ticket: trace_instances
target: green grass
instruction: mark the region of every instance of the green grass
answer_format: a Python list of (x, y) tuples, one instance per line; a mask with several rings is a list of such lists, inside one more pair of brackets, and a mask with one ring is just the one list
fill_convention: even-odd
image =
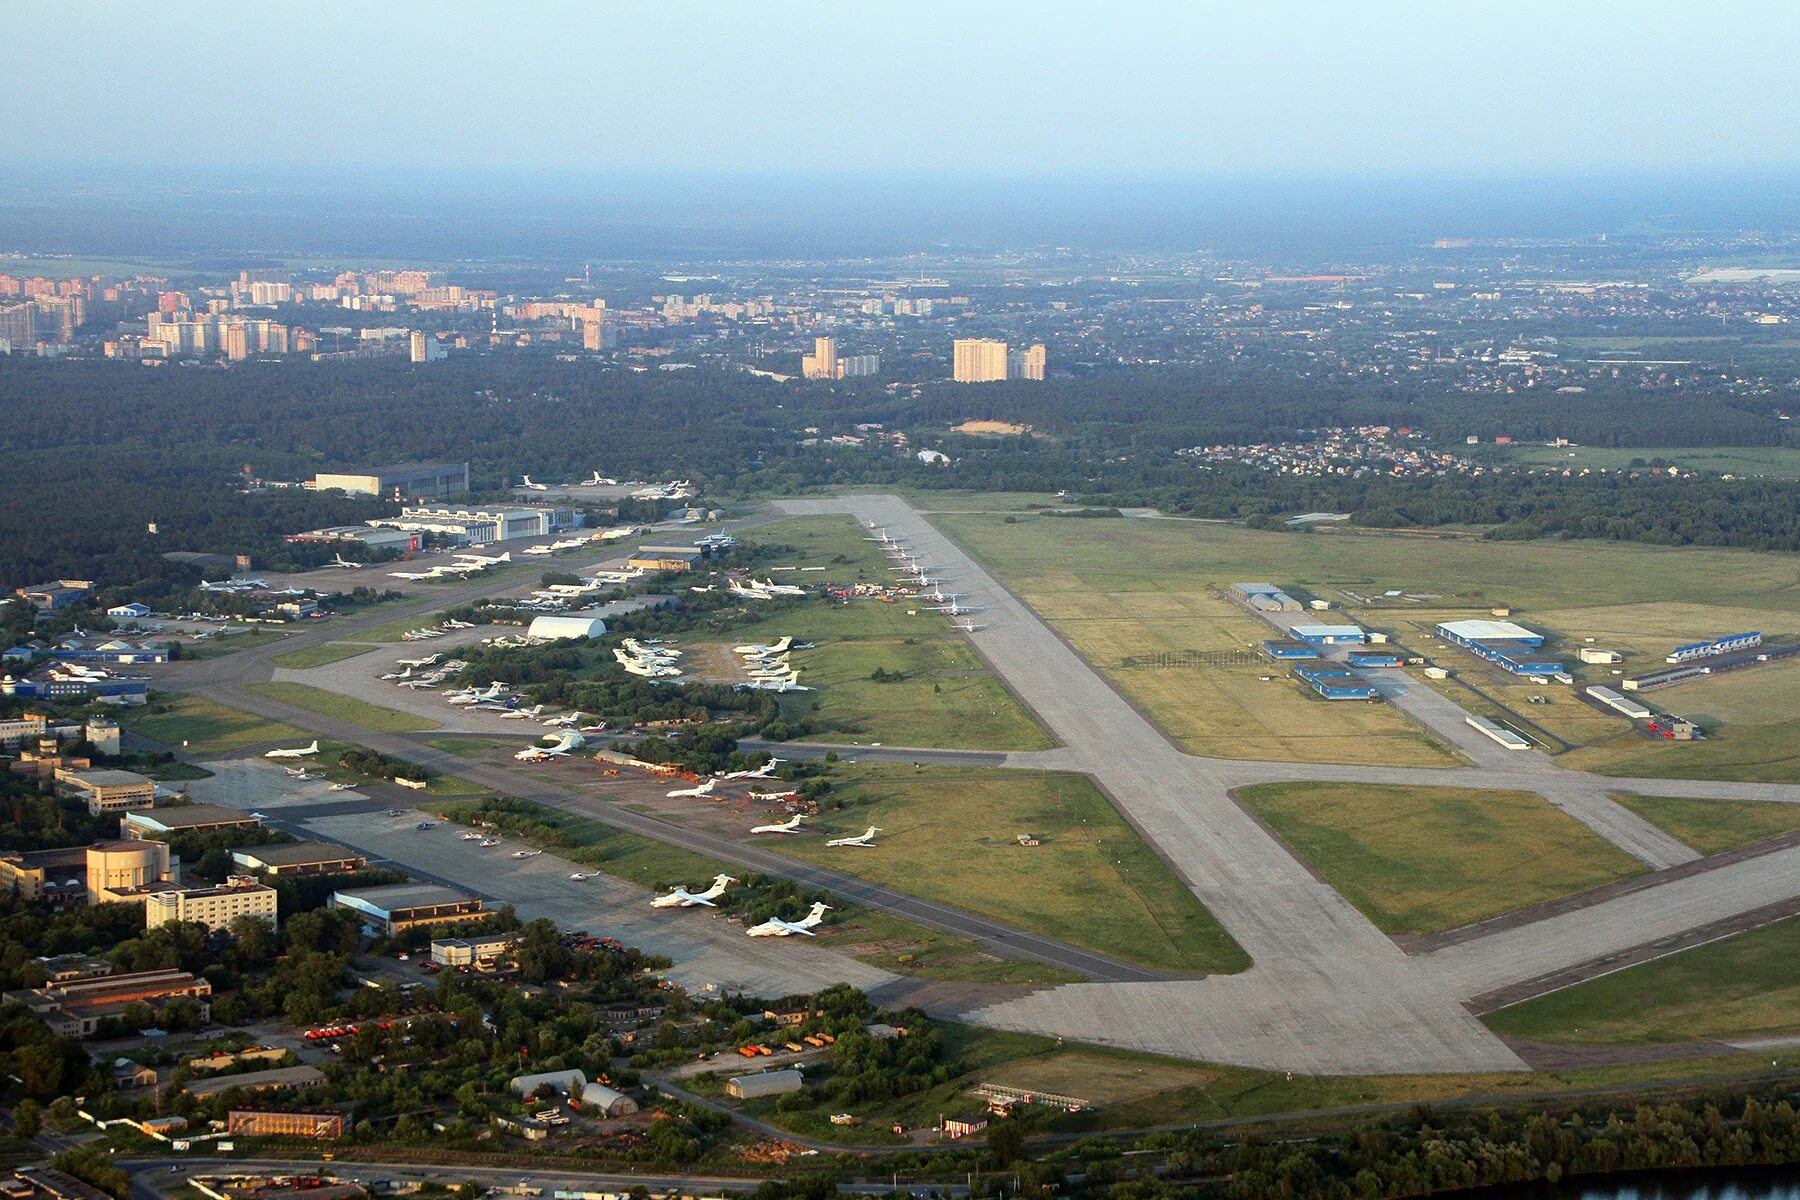
[(1523, 446), (1519, 445), (1488, 450), (1494, 457), (1511, 464), (1616, 470), (1630, 469), (1634, 459), (1646, 463), (1653, 460), (1704, 473), (1785, 478), (1800, 478), (1800, 449), (1785, 447), (1722, 447), (1640, 448)]
[(220, 632), (206, 641), (181, 640), (183, 657), (201, 659), (210, 659), (245, 650), (258, 648), (286, 640), (295, 634), (262, 626), (229, 625), (220, 627)]
[(1774, 838), (1800, 829), (1800, 804), (1773, 802), (1675, 798), (1615, 794), (1614, 800), (1705, 855)]
[[(989, 915), (1023, 928), (1138, 963), (1171, 971), (1226, 973), (1245, 969), (1250, 961), (1204, 906), (1137, 835), (1088, 779), (1078, 775), (884, 764), (843, 767), (836, 794), (846, 807), (817, 821), (820, 837), (787, 839), (781, 851), (892, 887)], [(871, 823), (882, 828), (874, 849), (831, 849), (823, 844), (828, 837), (860, 832)], [(1033, 848), (1017, 845), (1017, 834), (1036, 833), (1044, 844)]]
[(309, 669), (327, 665), (367, 653), (376, 648), (373, 644), (360, 643), (328, 642), (300, 648), (271, 656), (270, 662), (277, 667), (287, 669)]
[[(930, 600), (890, 602), (861, 598), (845, 605), (816, 600), (733, 630), (727, 645), (772, 641), (787, 634), (817, 647), (793, 655), (803, 684), (818, 691), (784, 696), (784, 711), (811, 719), (822, 728), (809, 740), (952, 748), (1023, 750), (1049, 748), (1053, 743), (940, 614), (924, 611)], [(780, 581), (814, 584), (895, 583), (886, 558), (849, 516), (791, 518), (758, 527), (749, 535), (759, 548), (759, 572), (775, 566), (826, 567), (820, 572), (771, 572)], [(903, 676), (898, 682), (875, 682), (870, 678), (878, 669)]]
[(1646, 739), (1632, 732), (1573, 752), (1562, 759), (1568, 766), (1610, 775), (1681, 779), (1716, 779), (1752, 782), (1800, 782), (1800, 663), (1791, 662), (1750, 667), (1649, 694), (1656, 706), (1697, 720), (1709, 734), (1704, 741), (1680, 743)]
[(1740, 934), (1580, 984), (1488, 1014), (1483, 1020), (1498, 1033), (1529, 1040), (1582, 1045), (1623, 1045), (1762, 1037), (1800, 1032), (1800, 918), (1790, 918), (1764, 928)]
[[(1061, 983), (1077, 981), (1066, 972), (1034, 963), (993, 959), (972, 941), (937, 932), (878, 911), (841, 902), (832, 922), (821, 933), (820, 941), (828, 947), (883, 942), (881, 949), (853, 953), (854, 957), (888, 969), (925, 978), (994, 983)], [(536, 802), (521, 802), (520, 814), (576, 841), (573, 848), (516, 834), (516, 839), (552, 848), (557, 855), (659, 892), (678, 884), (694, 885), (732, 868), (708, 856), (615, 828), (603, 822)], [(451, 819), (466, 822), (475, 816), (476, 806), (451, 804), (440, 810)]]
[(1644, 866), (1532, 793), (1298, 782), (1240, 788), (1236, 798), (1265, 821), (1331, 884), (1383, 930), (1395, 934), (1428, 934), (1456, 928), (1527, 905), (1575, 893), (1641, 873)]
[(161, 693), (155, 704), (127, 711), (120, 716), (126, 729), (140, 736), (195, 755), (220, 754), (268, 742), (300, 740), (304, 736), (299, 729), (229, 708), (198, 696)]
[(418, 613), (411, 616), (364, 628), (359, 626), (348, 634), (362, 642), (383, 644), (401, 642), (403, 634), (414, 629), (437, 626), (439, 618), (433, 613)]
[(347, 721), (378, 732), (393, 733), (429, 731), (440, 727), (440, 723), (426, 718), (377, 705), (308, 685), (291, 682), (261, 682), (247, 685), (248, 689), (262, 695), (324, 715)]

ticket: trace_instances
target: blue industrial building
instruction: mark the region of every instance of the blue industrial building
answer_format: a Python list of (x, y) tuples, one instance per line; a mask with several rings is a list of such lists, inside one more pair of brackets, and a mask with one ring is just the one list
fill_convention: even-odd
[(1314, 645), (1364, 644), (1367, 636), (1364, 630), (1354, 625), (1294, 625), (1290, 630), (1293, 636), (1306, 643)]
[(1666, 662), (1676, 664), (1758, 646), (1762, 641), (1761, 632), (1749, 632), (1676, 647), (1666, 658)]
[(1359, 677), (1344, 669), (1328, 666), (1324, 667), (1298, 667), (1295, 673), (1325, 700), (1374, 700), (1379, 698), (1379, 692)]
[(1543, 635), (1511, 622), (1494, 620), (1462, 620), (1440, 623), (1435, 628), (1439, 636), (1515, 674), (1534, 677), (1545, 677), (1565, 673), (1562, 661), (1534, 654), (1545, 644)]
[(1402, 657), (1394, 652), (1378, 651), (1365, 651), (1361, 652), (1352, 652), (1346, 657), (1349, 665), (1355, 668), (1397, 668), (1403, 665)]
[(1317, 659), (1319, 652), (1312, 646), (1299, 642), (1277, 641), (1267, 641), (1262, 644), (1262, 651), (1271, 658), (1280, 661)]
[(74, 698), (99, 698), (130, 705), (143, 704), (147, 699), (147, 685), (144, 679), (22, 679), (6, 676), (0, 679), (0, 695), (19, 698), (63, 699)]

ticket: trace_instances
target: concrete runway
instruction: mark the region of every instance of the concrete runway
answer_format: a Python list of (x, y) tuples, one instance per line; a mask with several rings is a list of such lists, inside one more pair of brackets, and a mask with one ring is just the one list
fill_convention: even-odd
[[(1172, 980), (944, 906), (811, 867), (766, 850), (682, 828), (560, 788), (543, 769), (509, 769), (455, 759), (401, 736), (376, 734), (245, 692), (241, 684), (269, 677), (266, 651), (248, 651), (171, 673), (170, 686), (419, 761), (512, 793), (592, 813), (617, 826), (831, 888), (939, 928), (978, 938), (998, 952), (1066, 965), (1094, 979), (995, 1003), (970, 1017), (981, 1023), (1222, 1062), (1315, 1073), (1519, 1070), (1523, 1061), (1470, 1014), (1470, 1000), (1501, 988), (1584, 965), (1800, 895), (1800, 849), (1764, 854), (1699, 872), (1673, 870), (1627, 895), (1466, 937), (1432, 953), (1407, 955), (1235, 803), (1232, 790), (1255, 783), (1306, 780), (1532, 790), (1654, 868), (1680, 868), (1697, 853), (1610, 800), (1608, 792), (1800, 802), (1800, 786), (1609, 778), (1564, 771), (1542, 753), (1506, 751), (1467, 727), (1453, 701), (1408, 679), (1388, 680), (1398, 706), (1471, 761), (1461, 768), (1406, 768), (1216, 760), (1183, 753), (1018, 599), (908, 504), (892, 496), (781, 501), (778, 515), (846, 514), (887, 527), (981, 609), (972, 646), (1061, 744), (1056, 750), (999, 754), (841, 748), (860, 758), (893, 755), (1021, 769), (1073, 770), (1088, 774), (1256, 961), (1242, 975)], [(420, 614), (519, 584), (435, 588)], [(546, 879), (527, 890), (520, 911), (587, 902), (560, 894)], [(450, 856), (439, 865), (481, 878), (484, 865)], [(342, 624), (312, 640), (350, 639), (354, 626)], [(404, 837), (379, 843), (419, 858)], [(623, 915), (584, 920), (613, 932)], [(345, 815), (320, 813), (320, 832)], [(449, 707), (421, 699), (429, 713)]]

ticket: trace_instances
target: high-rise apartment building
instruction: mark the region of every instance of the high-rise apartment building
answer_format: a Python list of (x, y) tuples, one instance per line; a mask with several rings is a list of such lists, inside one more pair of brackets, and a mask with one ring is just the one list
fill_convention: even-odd
[(835, 379), (839, 377), (838, 362), (834, 337), (817, 337), (815, 341), (814, 354), (802, 357), (802, 376), (808, 379)]
[(1009, 377), (1015, 379), (1041, 381), (1045, 378), (1047, 354), (1045, 344), (1037, 343), (1025, 349), (1012, 352), (1009, 356)]
[(978, 339), (956, 339), (953, 348), (953, 380), (962, 383), (1004, 381), (1008, 374), (1008, 347), (1006, 342), (995, 339), (982, 338)]

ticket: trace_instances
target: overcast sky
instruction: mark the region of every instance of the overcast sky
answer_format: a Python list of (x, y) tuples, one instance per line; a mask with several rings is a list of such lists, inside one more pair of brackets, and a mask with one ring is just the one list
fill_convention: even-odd
[(776, 2), (469, 0), (188, 0), (149, 6), (112, 0), (7, 0), (0, 51), (13, 108), (0, 160), (48, 165), (368, 166), (951, 173), (1583, 173), (1606, 169), (1787, 168), (1800, 164), (1800, 24), (1787, 4), (1618, 2), (1388, 3), (1357, 0), (1193, 2), (1013, 0)]

